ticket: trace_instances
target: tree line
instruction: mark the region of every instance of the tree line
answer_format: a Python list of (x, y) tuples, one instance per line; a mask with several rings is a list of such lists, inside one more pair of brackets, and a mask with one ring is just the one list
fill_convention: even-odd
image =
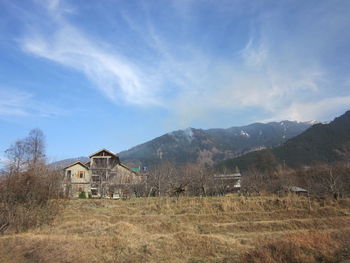
[[(218, 175), (232, 174), (232, 170), (224, 170), (218, 171), (213, 167), (196, 164), (190, 164), (179, 166), (169, 162), (164, 162), (152, 168), (141, 183), (129, 185), (126, 190), (126, 194), (138, 197), (165, 196), (171, 196), (178, 197), (182, 195), (193, 196), (221, 196), (235, 191), (242, 195), (285, 194), (293, 187), (297, 186), (306, 189), (309, 196), (329, 196), (336, 198), (350, 196), (350, 162), (342, 162), (327, 164), (321, 163), (292, 169), (282, 165), (277, 166), (267, 157), (262, 166), (254, 165), (242, 173), (239, 191), (233, 186), (237, 183), (237, 179)], [(18, 140), (5, 151), (7, 162), (5, 168), (1, 171), (0, 182), (0, 233), (8, 231), (19, 231), (48, 222), (57, 214), (62, 204), (58, 201), (65, 198), (63, 186), (63, 174), (58, 170), (48, 165), (45, 150), (45, 137), (42, 131), (34, 128), (25, 138)]]
[[(217, 171), (211, 167), (203, 166), (196, 164), (189, 164), (182, 166), (177, 166), (169, 162), (165, 162), (150, 169), (149, 174), (142, 184), (132, 186), (132, 190), (136, 196), (178, 196), (182, 195), (193, 196), (222, 196), (228, 193), (236, 192), (241, 195), (251, 196), (254, 195), (267, 195), (271, 194), (284, 195), (290, 192), (297, 192), (292, 189), (297, 187), (306, 190), (308, 195), (313, 196), (324, 196), (338, 198), (350, 196), (350, 163), (342, 162), (327, 164), (320, 163), (309, 166), (302, 166), (293, 169), (285, 166), (265, 166), (264, 169), (254, 166), (241, 173), (240, 188), (235, 188), (234, 185), (237, 184), (237, 178), (229, 176), (225, 178), (225, 174), (233, 176), (232, 170), (223, 170)], [(218, 174), (223, 175), (222, 179)]]
[(328, 196), (337, 198), (350, 196), (350, 163), (344, 162), (338, 162), (330, 164), (319, 163), (308, 166), (301, 166), (298, 168), (293, 169), (285, 167), (283, 168), (267, 171), (262, 171), (255, 168), (249, 169), (246, 171), (242, 177), (241, 188), (242, 193), (249, 195), (269, 193), (276, 194), (280, 194), (287, 191), (296, 186), (300, 187), (306, 190), (310, 196)]

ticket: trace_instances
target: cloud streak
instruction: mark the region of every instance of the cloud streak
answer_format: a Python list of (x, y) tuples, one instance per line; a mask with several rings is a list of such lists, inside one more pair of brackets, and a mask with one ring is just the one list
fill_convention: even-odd
[[(198, 39), (189, 37), (200, 27), (207, 24), (200, 23), (196, 13), (199, 7), (194, 1), (176, 5), (175, 14), (170, 13), (160, 21), (154, 21), (152, 10), (154, 6), (145, 3), (143, 7), (144, 19), (140, 20), (135, 19), (135, 14), (129, 14), (124, 10), (120, 11), (120, 15), (130, 30), (140, 38), (145, 51), (139, 59), (126, 55), (117, 45), (114, 49), (107, 43), (86, 33), (83, 29), (69, 21), (66, 14), (78, 9), (64, 7), (62, 2), (54, 0), (45, 9), (52, 25), (49, 32), (37, 24), (20, 40), (24, 51), (74, 69), (84, 74), (100, 92), (113, 102), (144, 106), (159, 106), (167, 108), (175, 114), (176, 118), (190, 124), (192, 120), (199, 118), (211, 118), (219, 111), (242, 111), (253, 108), (259, 109), (269, 119), (291, 118), (299, 120), (322, 118), (327, 115), (325, 109), (331, 110), (329, 105), (337, 109), (346, 109), (350, 104), (347, 96), (340, 97), (332, 88), (333, 83), (350, 76), (340, 76), (326, 61), (325, 51), (330, 50), (334, 52), (334, 46), (350, 44), (350, 37), (342, 36), (337, 43), (330, 42), (326, 34), (316, 28), (324, 25), (324, 19), (314, 19), (311, 26), (307, 8), (302, 5), (295, 7), (293, 2), (286, 2), (286, 6), (275, 4), (253, 7), (236, 0), (236, 5), (242, 4), (246, 9), (238, 11), (235, 5), (225, 4), (225, 8), (216, 8), (209, 0), (202, 5), (223, 20), (221, 27), (201, 31), (203, 39), (203, 45), (198, 45)], [(327, 28), (332, 35), (337, 34), (339, 30), (349, 19), (344, 16), (350, 5), (344, 4), (344, 10), (332, 9), (323, 1), (313, 13), (322, 17), (335, 18)], [(215, 38), (220, 31), (228, 30), (229, 25), (238, 18), (247, 20), (250, 29), (237, 39), (226, 33), (221, 40), (228, 50), (220, 51), (221, 47), (211, 48), (205, 38), (207, 33), (215, 46), (219, 42)], [(296, 11), (294, 18), (287, 13), (291, 5)], [(168, 27), (172, 27), (177, 36), (169, 34)], [(340, 90), (344, 91), (348, 82), (342, 82)], [(226, 42), (231, 42), (235, 47), (230, 48)], [(334, 54), (334, 62), (339, 54)], [(184, 15), (187, 19), (180, 20)], [(150, 49), (152, 55), (147, 54)]]
[(67, 114), (67, 110), (64, 110), (36, 99), (34, 95), (30, 93), (16, 90), (12, 89), (8, 89), (0, 88), (0, 117), (6, 118), (9, 117), (28, 117), (32, 116), (49, 117), (54, 116), (63, 115)]
[(115, 51), (104, 47), (102, 43), (90, 39), (82, 31), (68, 23), (65, 19), (59, 1), (50, 1), (47, 10), (54, 25), (51, 29), (51, 33), (47, 33), (39, 26), (20, 40), (23, 50), (27, 52), (72, 68), (85, 74), (106, 97), (114, 102), (135, 104), (142, 105), (154, 105), (160, 103), (155, 99), (148, 76), (131, 62)]
[(31, 99), (32, 95), (27, 93), (19, 92), (9, 92), (4, 90), (0, 90), (0, 116), (24, 116), (28, 115), (28, 113), (24, 105), (27, 105), (27, 102)]
[[(292, 120), (305, 121), (312, 120), (327, 121), (331, 120), (334, 116), (338, 116), (339, 112), (342, 113), (349, 110), (350, 100), (350, 96), (343, 97), (339, 97), (327, 98), (307, 103), (302, 103), (298, 102), (294, 103), (284, 110), (277, 114), (273, 120), (280, 120), (285, 119)], [(270, 121), (273, 119), (263, 120), (266, 121)]]

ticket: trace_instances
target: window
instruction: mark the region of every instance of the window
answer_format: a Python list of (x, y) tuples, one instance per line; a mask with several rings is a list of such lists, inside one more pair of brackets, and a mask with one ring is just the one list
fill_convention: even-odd
[(107, 158), (101, 158), (95, 157), (93, 163), (94, 161), (94, 167), (97, 168), (108, 168), (107, 165)]
[(71, 177), (71, 170), (67, 170), (67, 178), (70, 179)]
[(79, 171), (79, 178), (84, 178), (85, 171), (84, 173), (84, 171)]

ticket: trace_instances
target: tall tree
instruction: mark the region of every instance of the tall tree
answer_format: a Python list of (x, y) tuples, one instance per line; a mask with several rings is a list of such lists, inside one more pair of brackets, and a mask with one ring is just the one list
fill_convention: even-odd
[(43, 132), (39, 129), (34, 129), (32, 130), (31, 130), (27, 138), (25, 138), (25, 142), (28, 159), (28, 165), (36, 167), (35, 166), (40, 163), (44, 163), (45, 161), (45, 137)]
[(28, 169), (32, 169), (36, 167), (40, 164), (45, 164), (45, 137), (43, 133), (40, 129), (34, 129), (29, 132), (29, 135), (23, 139), (18, 140), (5, 151), (5, 153), (9, 161), (8, 170), (16, 172)]
[(25, 165), (26, 161), (25, 160), (25, 155), (26, 150), (25, 149), (25, 145), (23, 140), (18, 140), (8, 148), (5, 152), (7, 159), (9, 160), (8, 165), (8, 170), (12, 172), (17, 172), (23, 169)]

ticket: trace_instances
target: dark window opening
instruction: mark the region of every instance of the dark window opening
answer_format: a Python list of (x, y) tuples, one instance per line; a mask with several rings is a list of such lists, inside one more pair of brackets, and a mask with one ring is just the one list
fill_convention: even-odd
[(97, 168), (107, 168), (107, 159), (105, 158), (96, 158), (95, 156), (94, 161), (94, 167)]
[(97, 182), (101, 181), (100, 180), (99, 176), (92, 176), (92, 181)]

